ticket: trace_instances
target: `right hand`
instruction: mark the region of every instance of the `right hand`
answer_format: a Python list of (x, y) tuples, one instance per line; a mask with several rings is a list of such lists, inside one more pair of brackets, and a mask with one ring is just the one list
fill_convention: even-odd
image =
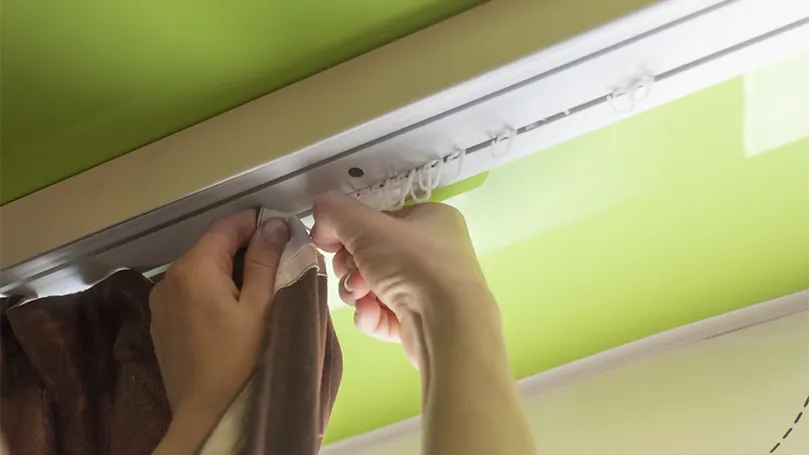
[(488, 289), (472, 247), (463, 217), (457, 210), (442, 204), (424, 204), (405, 208), (395, 213), (380, 213), (347, 196), (330, 192), (315, 204), (312, 238), (319, 247), (335, 253), (334, 269), (341, 277), (341, 298), (356, 307), (355, 323), (360, 330), (382, 339), (401, 342), (409, 359), (421, 372), (423, 410), (422, 443), (425, 454), (464, 453), (469, 455), (500, 453), (531, 455), (536, 452), (509, 366), (495, 301)]
[(480, 302), (497, 311), (487, 287), (471, 243), (463, 216), (454, 208), (444, 204), (430, 203), (406, 207), (395, 213), (378, 212), (343, 194), (331, 192), (321, 198), (314, 206), (315, 225), (312, 231), (312, 239), (319, 248), (335, 253), (333, 267), (340, 280), (341, 299), (355, 307), (355, 324), (359, 330), (382, 340), (402, 342), (409, 360), (418, 367), (425, 354), (416, 332), (425, 320), (457, 320), (463, 312), (480, 311)]

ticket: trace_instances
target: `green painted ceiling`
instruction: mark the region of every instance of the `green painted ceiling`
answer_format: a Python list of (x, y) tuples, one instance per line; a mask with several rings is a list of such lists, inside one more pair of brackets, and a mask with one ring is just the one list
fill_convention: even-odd
[(5, 203), (84, 170), (426, 26), (485, 1), (481, 0), (309, 0), (252, 2), (142, 0), (135, 2), (100, 0), (48, 1), (7, 0), (0, 2), (0, 196), (0, 203)]
[[(758, 121), (789, 124), (793, 106), (809, 106), (809, 92), (787, 84), (784, 77), (768, 77), (786, 89), (775, 93), (759, 90), (770, 101), (787, 93), (787, 104), (765, 112), (751, 112), (763, 104), (746, 96), (744, 79), (732, 80), (491, 171), (480, 187), (447, 200), (464, 213), (490, 285), (499, 302), (514, 375), (521, 378), (636, 339), (734, 309), (809, 288), (809, 136), (772, 149), (753, 150), (747, 144)], [(373, 340), (354, 331), (350, 307), (333, 312), (345, 359), (344, 378), (326, 439), (331, 442), (418, 414), (420, 402), (419, 378), (398, 347)], [(803, 71), (809, 70), (809, 56), (801, 62)], [(809, 123), (800, 123), (805, 133)]]

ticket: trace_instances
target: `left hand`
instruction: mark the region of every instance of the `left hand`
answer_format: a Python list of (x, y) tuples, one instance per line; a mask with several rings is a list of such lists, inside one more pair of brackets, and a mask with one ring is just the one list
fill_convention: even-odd
[[(258, 231), (255, 226), (256, 211), (245, 211), (215, 220), (200, 237), (192, 249), (170, 267), (164, 279), (154, 287), (150, 296), (151, 322), (151, 335), (173, 417), (172, 426), (183, 426), (174, 433), (206, 433), (242, 387), (254, 370), (260, 351), (266, 325), (266, 315), (273, 296), (274, 281), (280, 258), (289, 237), (289, 229), (282, 219), (267, 220)], [(237, 250), (244, 245), (248, 245), (245, 257), (243, 286), (240, 291), (232, 281), (233, 257)], [(174, 422), (181, 418), (185, 420), (181, 423)]]

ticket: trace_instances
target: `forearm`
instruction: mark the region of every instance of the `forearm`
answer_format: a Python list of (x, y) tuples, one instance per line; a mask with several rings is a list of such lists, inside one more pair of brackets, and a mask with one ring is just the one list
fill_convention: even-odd
[(418, 316), (416, 335), (419, 339), (423, 389), (424, 425), (423, 435), (424, 453), (430, 455), (440, 455), (452, 453), (477, 454), (534, 454), (535, 450), (532, 438), (507, 361), (506, 351), (502, 336), (498, 311), (487, 291), (464, 302), (437, 302), (429, 307), (439, 310)]

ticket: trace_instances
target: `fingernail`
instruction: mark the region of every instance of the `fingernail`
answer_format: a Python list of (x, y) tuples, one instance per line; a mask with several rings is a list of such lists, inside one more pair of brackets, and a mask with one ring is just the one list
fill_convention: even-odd
[(262, 237), (267, 241), (274, 244), (285, 244), (289, 239), (289, 229), (285, 221), (280, 218), (273, 218), (268, 220), (262, 225), (261, 230)]
[(350, 280), (352, 276), (352, 272), (348, 272), (343, 278), (342, 283), (343, 283), (343, 287), (348, 294), (349, 292), (349, 294), (353, 292), (353, 287), (350, 283)]

